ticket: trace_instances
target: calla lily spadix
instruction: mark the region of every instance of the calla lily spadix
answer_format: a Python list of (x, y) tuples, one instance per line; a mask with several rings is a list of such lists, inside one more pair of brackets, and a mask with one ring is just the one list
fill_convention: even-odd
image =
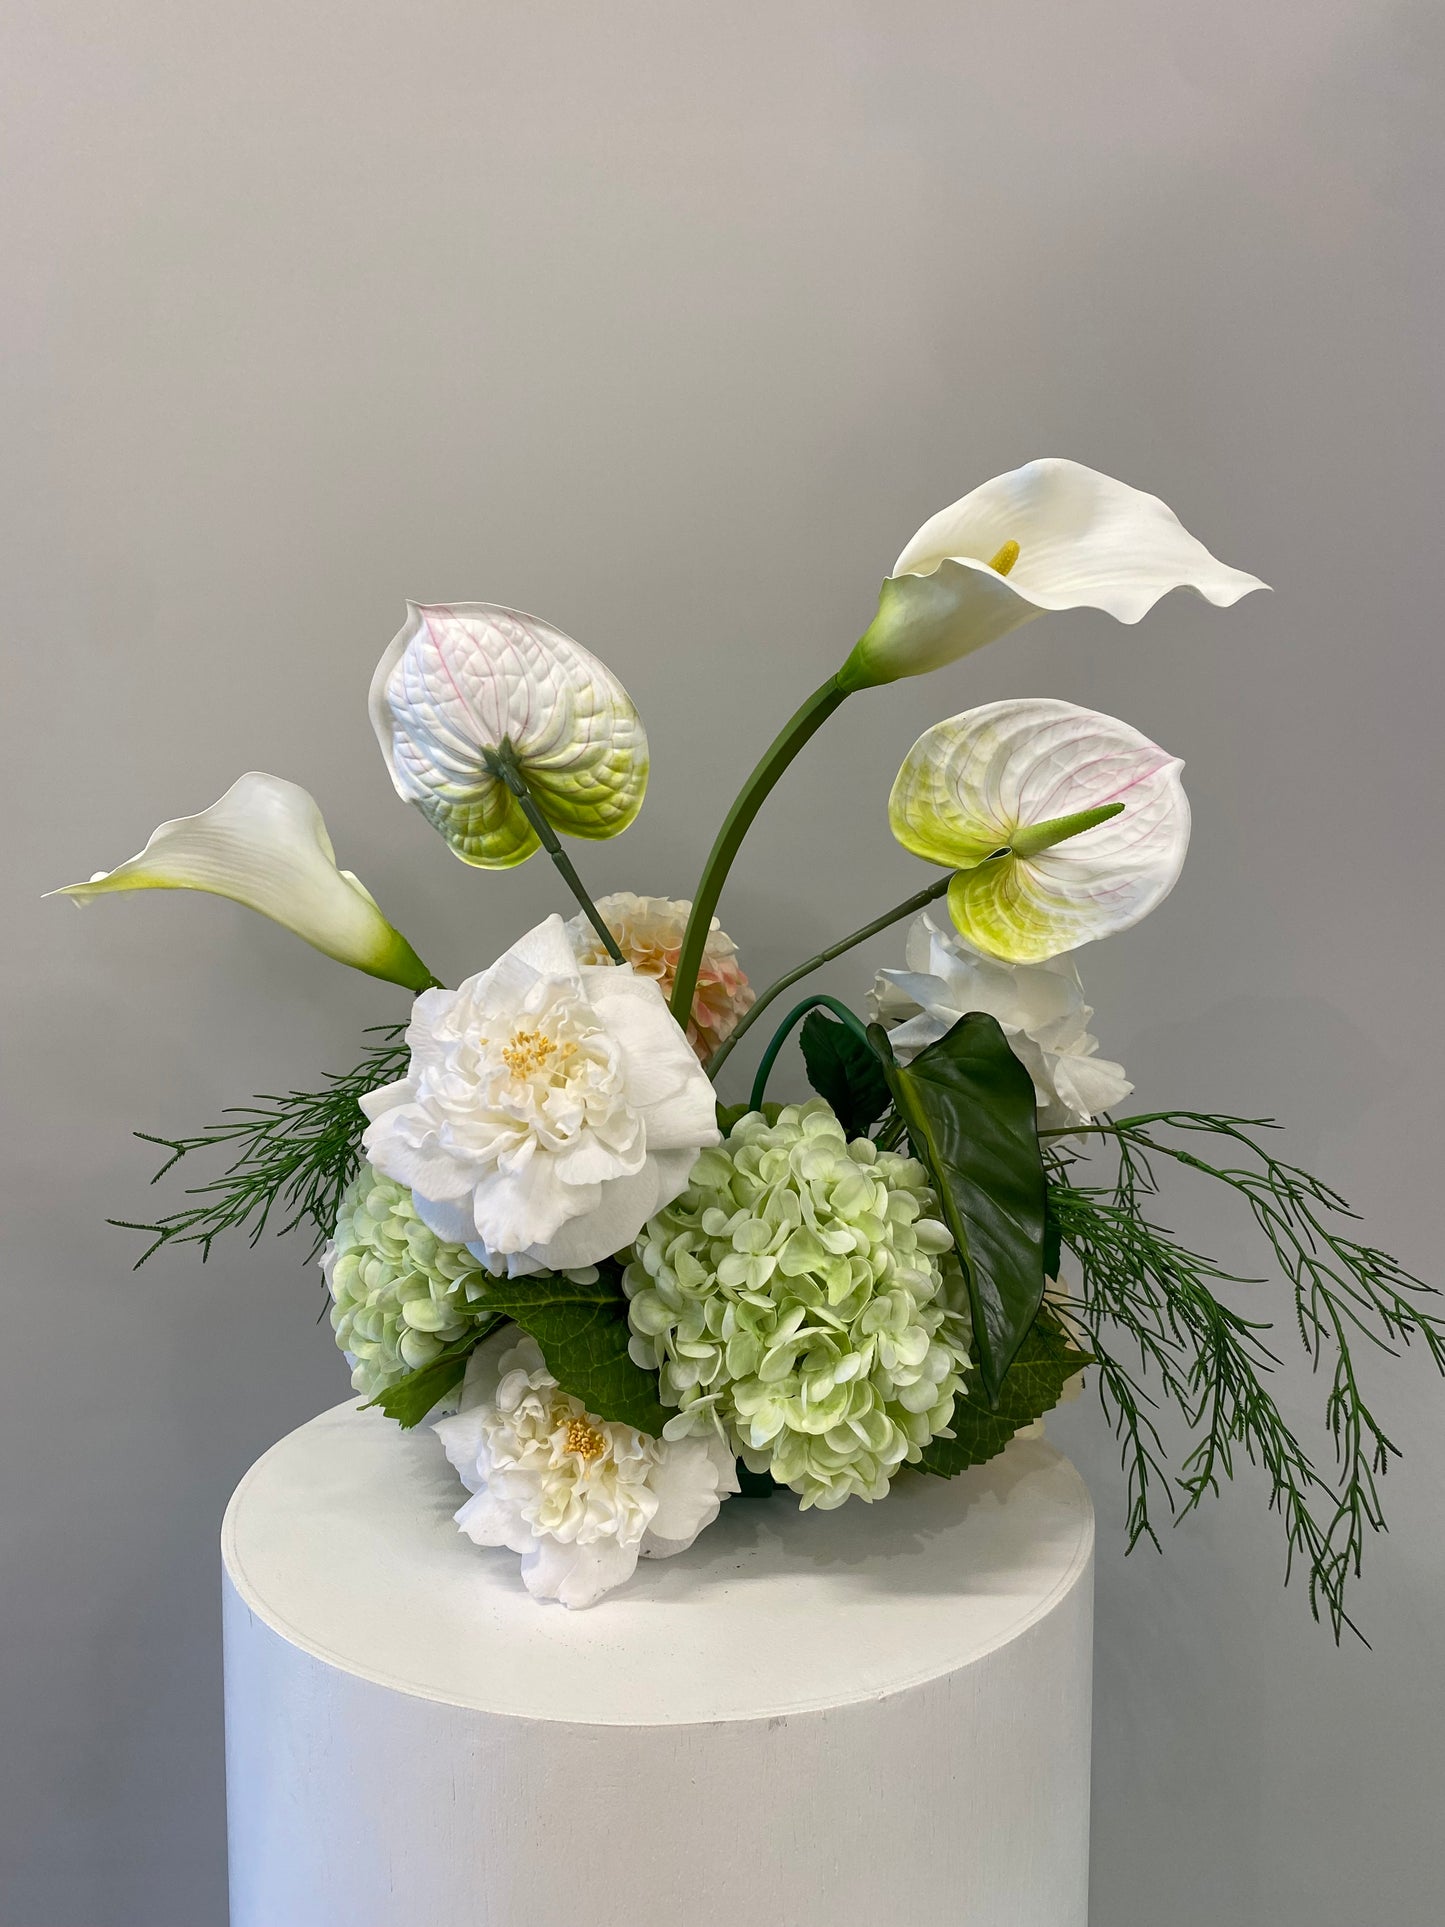
[(254, 909), (297, 934), (323, 953), (368, 974), (419, 992), (437, 981), (404, 937), (391, 925), (355, 874), (339, 869), (320, 809), (306, 789), (273, 775), (251, 771), (240, 777), (214, 805), (199, 814), (161, 823), (142, 851), (114, 870), (56, 892), (83, 904), (108, 894), (151, 889), (189, 889), (219, 895)]
[(849, 691), (931, 671), (970, 653), (1046, 612), (1085, 607), (1102, 610), (1125, 623), (1136, 623), (1170, 590), (1188, 586), (1216, 606), (1227, 607), (1265, 583), (1218, 561), (1160, 499), (1070, 460), (1046, 458), (992, 479), (929, 519), (906, 546), (881, 591), (877, 615), (839, 673), (840, 686)]
[(520, 864), (539, 847), (538, 835), (501, 770), (509, 763), (551, 829), (578, 838), (606, 839), (627, 828), (642, 805), (649, 768), (647, 738), (633, 701), (605, 665), (565, 634), (534, 616), (491, 604), (409, 605), (406, 622), (378, 664), (370, 691), (370, 716), (398, 794), (418, 807), (463, 861), (495, 870)]
[(890, 822), (896, 837), (913, 854), (957, 871), (948, 891), (948, 909), (959, 934), (979, 953), (1011, 963), (1039, 963), (1137, 923), (1165, 898), (1179, 876), (1187, 849), (1191, 815), (1181, 781), (1182, 762), (1118, 719), (1056, 700), (1034, 699), (990, 703), (937, 724), (918, 739), (899, 772), (889, 800)]

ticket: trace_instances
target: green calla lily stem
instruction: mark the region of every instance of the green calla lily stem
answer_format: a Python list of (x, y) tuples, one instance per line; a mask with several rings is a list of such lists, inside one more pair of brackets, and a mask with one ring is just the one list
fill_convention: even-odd
[(718, 834), (700, 879), (679, 955), (670, 1005), (675, 1020), (685, 1027), (690, 1015), (704, 949), (722, 888), (745, 835), (769, 793), (801, 749), (850, 694), (834, 674), (805, 701), (776, 738), (741, 789)]

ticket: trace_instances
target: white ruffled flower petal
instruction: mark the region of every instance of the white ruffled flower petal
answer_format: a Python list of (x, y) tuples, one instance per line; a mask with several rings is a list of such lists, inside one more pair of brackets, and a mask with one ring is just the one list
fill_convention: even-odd
[(455, 1514), (459, 1528), (478, 1545), (507, 1547), (521, 1554), (521, 1575), (530, 1594), (582, 1610), (631, 1577), (641, 1554), (661, 1558), (686, 1549), (717, 1515), (722, 1499), (738, 1489), (734, 1461), (717, 1439), (651, 1440), (630, 1427), (601, 1420), (556, 1385), (534, 1340), (509, 1331), (483, 1343), (470, 1358), (458, 1412), (432, 1427), (472, 1497)]
[(412, 1053), (408, 1077), (364, 1098), (366, 1154), (376, 1169), (412, 1187), (418, 1216), (439, 1235), (470, 1246), (490, 1269), (516, 1274), (589, 1265), (629, 1245), (645, 1220), (683, 1190), (700, 1147), (718, 1142), (714, 1091), (653, 981), (634, 976), (629, 966), (579, 965), (559, 916), (523, 937), (501, 960), (452, 991), (432, 990), (416, 1000), (407, 1034)]
[(435, 979), (352, 872), (339, 870), (320, 808), (304, 788), (263, 772), (247, 772), (216, 803), (196, 815), (168, 821), (156, 828), (142, 851), (113, 870), (55, 892), (83, 904), (103, 895), (140, 890), (186, 889), (215, 894), (255, 910), (287, 928), (325, 954), (366, 973), (417, 991)]
[(521, 1563), (521, 1576), (529, 1594), (538, 1600), (555, 1600), (571, 1610), (585, 1609), (597, 1603), (605, 1594), (633, 1577), (640, 1554), (640, 1544), (624, 1545), (614, 1539), (566, 1543), (550, 1538), (539, 1538), (525, 1551)]
[(1073, 461), (1048, 457), (992, 479), (929, 519), (905, 547), (883, 589), (877, 616), (842, 671), (844, 687), (858, 688), (926, 672), (966, 655), (1046, 612), (1089, 606), (1134, 624), (1169, 591), (1187, 586), (1220, 608), (1267, 584), (1218, 561), (1160, 499)]
[(1084, 1124), (1117, 1105), (1133, 1088), (1121, 1065), (1097, 1056), (1098, 1044), (1087, 1028), (1091, 1015), (1074, 962), (1065, 956), (1039, 964), (1006, 964), (976, 952), (927, 911), (910, 926), (906, 949), (910, 970), (880, 972), (870, 999), (874, 1019), (889, 1028), (893, 1053), (904, 1063), (947, 1033), (964, 1014), (979, 1010), (995, 1017), (1035, 1083), (1040, 1128), (1064, 1129)]
[(668, 1558), (688, 1550), (702, 1530), (716, 1519), (723, 1499), (740, 1491), (735, 1458), (726, 1442), (715, 1432), (695, 1440), (702, 1450), (671, 1453), (662, 1461), (652, 1483), (660, 1503), (641, 1545), (643, 1557)]

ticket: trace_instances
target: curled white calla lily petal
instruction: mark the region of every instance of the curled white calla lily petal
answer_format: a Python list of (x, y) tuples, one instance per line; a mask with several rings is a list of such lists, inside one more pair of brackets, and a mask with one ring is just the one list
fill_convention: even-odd
[(242, 775), (214, 805), (198, 814), (160, 824), (141, 852), (111, 872), (99, 872), (89, 881), (54, 892), (83, 904), (103, 895), (147, 889), (188, 889), (227, 897), (277, 921), (327, 955), (371, 975), (420, 991), (436, 981), (404, 937), (391, 925), (357, 877), (338, 868), (320, 808), (305, 788), (261, 771)]
[(539, 847), (536, 832), (499, 770), (499, 760), (509, 757), (548, 824), (561, 833), (589, 839), (609, 838), (627, 828), (642, 805), (649, 768), (647, 740), (639, 715), (622, 685), (600, 661), (565, 634), (531, 615), (484, 603), (409, 605), (405, 624), (380, 661), (371, 685), (370, 716), (398, 794), (417, 805), (462, 860), (484, 868), (507, 868), (523, 861)]
[(948, 893), (949, 912), (960, 935), (981, 953), (1010, 963), (1040, 962), (1137, 923), (1167, 895), (1178, 878), (1188, 846), (1190, 815), (1180, 776), (1183, 764), (1121, 720), (1054, 699), (990, 703), (937, 724), (914, 744), (893, 786), (889, 810), (894, 835), (912, 853), (957, 871)]
[(1191, 587), (1215, 606), (1229, 606), (1265, 583), (1218, 561), (1158, 498), (1068, 459), (1045, 458), (994, 478), (928, 520), (905, 547), (882, 590), (877, 616), (839, 675), (844, 688), (855, 689), (927, 672), (972, 652), (1043, 613), (1082, 607), (1099, 609), (1126, 623), (1137, 623), (1168, 591)]

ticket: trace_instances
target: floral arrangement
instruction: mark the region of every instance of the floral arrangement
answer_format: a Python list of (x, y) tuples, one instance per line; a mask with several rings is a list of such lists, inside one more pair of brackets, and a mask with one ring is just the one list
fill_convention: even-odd
[[(714, 914), (739, 846), (780, 775), (844, 701), (943, 668), (1031, 620), (1085, 606), (1135, 624), (1170, 590), (1187, 586), (1221, 609), (1264, 584), (1217, 561), (1160, 500), (1069, 461), (1044, 459), (989, 481), (928, 521), (903, 550), (861, 641), (785, 725), (737, 794), (690, 899), (590, 895), (561, 840), (616, 837), (637, 817), (648, 785), (648, 741), (634, 702), (602, 662), (546, 621), (486, 603), (413, 607), (373, 676), (369, 712), (393, 783), (469, 866), (503, 870), (545, 850), (574, 901), (454, 989), (442, 985), (334, 851), (316, 802), (294, 783), (250, 772), (201, 814), (162, 824), (137, 857), (64, 892), (78, 901), (144, 888), (207, 890), (261, 910), (331, 957), (413, 993), (409, 1020), (371, 1033), (355, 1069), (315, 1090), (259, 1099), (193, 1138), (152, 1138), (176, 1161), (219, 1150), (227, 1165), (153, 1225), (149, 1249), (307, 1225), (326, 1278), (333, 1330), (361, 1397), (405, 1427), (428, 1419), (468, 1494), (458, 1525), (479, 1546), (511, 1548), (531, 1594), (581, 1608), (630, 1578), (639, 1557), (682, 1553), (734, 1495), (789, 1491), (803, 1509), (885, 1500), (900, 1477), (951, 1477), (1000, 1453), (1090, 1374), (1123, 1451), (1130, 1547), (1214, 1494), (1244, 1460), (1262, 1469), (1314, 1609), (1340, 1635), (1367, 1534), (1383, 1529), (1379, 1482), (1396, 1448), (1363, 1396), (1351, 1347), (1362, 1338), (1390, 1350), (1417, 1338), (1445, 1371), (1445, 1329), (1422, 1283), (1353, 1235), (1343, 1200), (1272, 1150), (1268, 1122), (1178, 1109), (1118, 1116), (1131, 1082), (1097, 1047), (1074, 956), (1156, 909), (1180, 876), (1191, 828), (1179, 761), (1124, 722), (1056, 700), (1002, 701), (948, 716), (921, 735), (896, 772), (887, 812), (901, 847), (938, 873), (911, 896), (756, 993)], [(1270, 1390), (1271, 1325), (1237, 1279), (1163, 1229), (1155, 1203), (1166, 1170), (1186, 1170), (1231, 1192), (1262, 1235), (1311, 1360), (1325, 1372), (1325, 1455), (1304, 1444)], [(901, 967), (880, 971), (866, 1016), (811, 993), (776, 1022), (746, 1103), (720, 1103), (715, 1080), (739, 1042), (792, 985), (867, 938), (907, 922)], [(797, 1031), (812, 1096), (779, 1104), (767, 1095), (780, 1048)]]

